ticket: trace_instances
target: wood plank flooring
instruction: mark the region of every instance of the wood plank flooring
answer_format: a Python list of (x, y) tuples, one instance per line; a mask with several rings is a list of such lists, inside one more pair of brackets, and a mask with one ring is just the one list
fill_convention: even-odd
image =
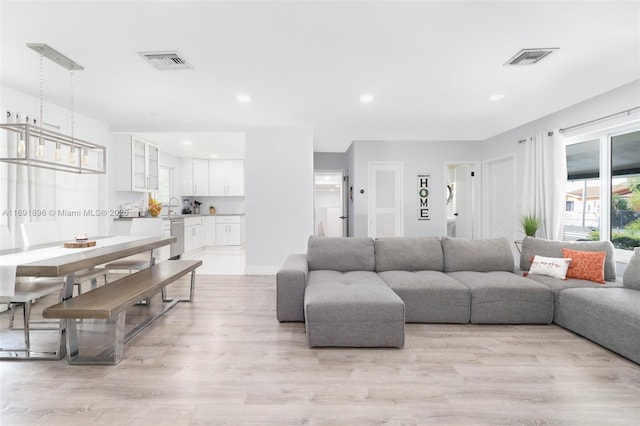
[[(117, 366), (69, 366), (66, 361), (0, 361), (0, 425), (13, 425), (503, 425), (640, 425), (640, 366), (557, 326), (500, 326), (407, 324), (405, 349), (308, 349), (302, 323), (277, 323), (275, 313), (275, 278), (269, 277), (198, 275), (194, 304), (179, 304), (125, 347), (124, 360)], [(186, 279), (169, 288), (170, 295), (187, 295)]]

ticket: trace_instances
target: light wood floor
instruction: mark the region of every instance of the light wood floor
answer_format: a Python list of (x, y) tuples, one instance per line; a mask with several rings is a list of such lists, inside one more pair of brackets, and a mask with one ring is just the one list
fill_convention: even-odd
[(275, 316), (275, 279), (271, 277), (223, 276), (200, 275), (197, 284), (195, 304), (180, 304), (125, 347), (124, 360), (117, 366), (69, 366), (66, 361), (0, 361), (0, 425), (20, 425), (486, 425), (640, 425), (640, 366), (557, 326), (494, 326), (407, 324), (405, 349), (308, 349), (302, 323), (277, 323)]

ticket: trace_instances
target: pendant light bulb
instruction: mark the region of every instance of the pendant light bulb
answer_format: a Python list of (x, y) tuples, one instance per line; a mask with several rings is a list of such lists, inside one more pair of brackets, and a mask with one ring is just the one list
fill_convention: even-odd
[(83, 149), (81, 164), (84, 166), (88, 166), (89, 164), (88, 150), (87, 149)]
[(71, 146), (69, 152), (67, 162), (70, 164), (75, 164), (76, 162), (76, 160), (75, 147)]
[(44, 141), (39, 141), (37, 146), (36, 153), (36, 157), (40, 157), (40, 158), (45, 156)]
[(61, 161), (62, 159), (61, 143), (56, 143), (56, 145), (54, 153), (54, 160), (57, 161)]
[(25, 143), (25, 141), (21, 133), (20, 136), (18, 144), (18, 148), (17, 148), (19, 156), (20, 155), (24, 155), (26, 150)]

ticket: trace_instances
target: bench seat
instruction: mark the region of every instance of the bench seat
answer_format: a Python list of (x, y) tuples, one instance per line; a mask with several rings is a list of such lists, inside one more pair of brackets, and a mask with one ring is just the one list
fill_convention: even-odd
[[(195, 269), (202, 265), (202, 260), (174, 260), (161, 263), (129, 275), (92, 290), (49, 307), (43, 311), (43, 318), (56, 318), (66, 320), (66, 328), (67, 350), (70, 364), (117, 364), (122, 358), (124, 344), (153, 322), (157, 318), (179, 302), (192, 301), (195, 282)], [(77, 329), (76, 319), (97, 319), (108, 320), (113, 318), (117, 320), (113, 352), (114, 357), (105, 361), (103, 356), (93, 357), (80, 357), (78, 352)], [(190, 299), (162, 300), (167, 303), (161, 312), (140, 324), (128, 333), (124, 334), (126, 310), (138, 302), (160, 292), (168, 285), (191, 272)]]

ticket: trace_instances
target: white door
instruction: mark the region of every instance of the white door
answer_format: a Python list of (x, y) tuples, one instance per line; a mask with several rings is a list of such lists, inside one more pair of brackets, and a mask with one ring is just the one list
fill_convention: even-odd
[(483, 229), (485, 238), (507, 237), (512, 238), (518, 227), (516, 223), (516, 215), (515, 168), (513, 156), (502, 158), (485, 162), (483, 168), (483, 175), (485, 178), (485, 189), (482, 193), (486, 194), (485, 214), (483, 215), (485, 218)]
[(456, 218), (456, 237), (471, 239), (474, 237), (473, 223), (474, 219), (473, 202), (474, 195), (473, 180), (475, 173), (471, 164), (466, 164), (455, 169), (455, 181), (457, 189), (455, 196), (456, 200), (456, 211), (454, 214)]
[(404, 232), (403, 209), (403, 198), (402, 194), (403, 186), (403, 163), (369, 163), (369, 180), (368, 185), (369, 189), (368, 206), (369, 228), (368, 236), (373, 238), (380, 237), (398, 237), (403, 236)]

